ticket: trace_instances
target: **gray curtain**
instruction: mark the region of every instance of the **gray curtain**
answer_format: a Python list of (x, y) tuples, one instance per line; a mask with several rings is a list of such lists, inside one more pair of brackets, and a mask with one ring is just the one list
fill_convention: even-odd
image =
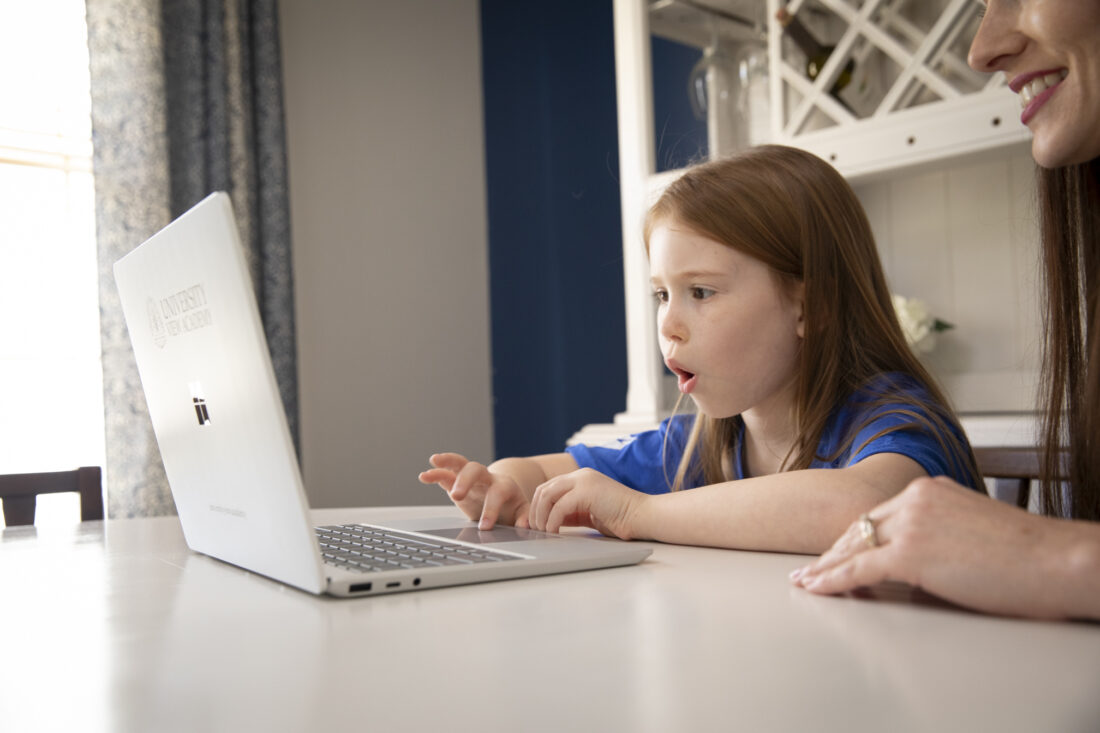
[(106, 425), (108, 516), (121, 517), (174, 513), (123, 320), (111, 269), (116, 260), (214, 190), (226, 190), (232, 198), (291, 431), (297, 444), (297, 387), (284, 124), (276, 0), (86, 0), (91, 74), (93, 143)]

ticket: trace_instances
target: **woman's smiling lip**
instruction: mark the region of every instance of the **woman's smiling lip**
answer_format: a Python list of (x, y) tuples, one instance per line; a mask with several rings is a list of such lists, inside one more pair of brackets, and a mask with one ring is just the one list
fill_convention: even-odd
[(1018, 75), (1011, 80), (1008, 85), (1011, 90), (1015, 93), (1019, 93), (1024, 85), (1036, 78), (1045, 76), (1049, 74), (1062, 72), (1063, 71), (1059, 68), (1036, 71), (1023, 73)]
[(1036, 71), (1018, 75), (1009, 82), (1009, 88), (1020, 96), (1021, 103), (1023, 110), (1020, 118), (1021, 124), (1027, 125), (1037, 112), (1054, 93), (1068, 73), (1066, 68)]

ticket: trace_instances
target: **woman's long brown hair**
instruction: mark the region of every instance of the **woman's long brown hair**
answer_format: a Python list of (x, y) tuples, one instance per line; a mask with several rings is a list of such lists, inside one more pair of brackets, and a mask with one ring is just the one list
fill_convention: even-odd
[[(945, 397), (906, 342), (896, 316), (867, 217), (851, 187), (835, 169), (807, 151), (768, 144), (736, 156), (695, 166), (671, 183), (646, 216), (645, 242), (658, 224), (672, 222), (753, 257), (769, 266), (783, 287), (803, 282), (805, 330), (798, 363), (794, 418), (798, 437), (781, 470), (807, 469), (815, 458), (832, 461), (836, 456), (816, 456), (821, 435), (836, 408), (892, 371), (908, 375), (927, 389), (930, 399), (921, 405), (889, 388), (867, 396), (869, 406), (894, 404), (890, 411), (910, 419), (892, 430), (918, 429), (935, 435), (957, 475), (969, 477), (974, 486), (981, 485), (970, 446), (947, 427), (959, 425)], [(730, 479), (739, 417), (716, 419), (698, 414), (671, 487), (680, 490), (688, 479), (713, 483)], [(864, 424), (855, 424), (841, 443), (840, 452), (848, 448)]]
[(1038, 194), (1045, 282), (1043, 380), (1045, 387), (1043, 429), (1044, 454), (1041, 473), (1041, 510), (1048, 515), (1100, 521), (1100, 454), (1097, 450), (1100, 427), (1100, 340), (1097, 335), (1100, 282), (1100, 158), (1082, 164), (1054, 169), (1038, 169)]

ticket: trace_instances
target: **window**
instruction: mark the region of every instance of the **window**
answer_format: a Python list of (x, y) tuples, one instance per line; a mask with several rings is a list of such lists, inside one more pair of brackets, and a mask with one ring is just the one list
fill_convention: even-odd
[[(91, 150), (89, 77), (84, 0), (56, 0), (46, 3), (0, 0), (0, 86), (4, 91), (4, 103), (0, 107), (0, 378), (4, 386), (4, 406), (0, 416), (0, 473), (62, 470), (84, 465), (105, 465), (97, 271)], [(78, 503), (74, 494), (39, 498), (38, 524), (78, 520)]]

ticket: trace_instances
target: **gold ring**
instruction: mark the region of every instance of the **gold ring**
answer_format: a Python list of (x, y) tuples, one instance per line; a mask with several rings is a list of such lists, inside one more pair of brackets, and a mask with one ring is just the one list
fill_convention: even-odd
[(879, 546), (875, 525), (869, 514), (865, 513), (859, 518), (858, 522), (860, 533), (867, 546), (873, 548)]

